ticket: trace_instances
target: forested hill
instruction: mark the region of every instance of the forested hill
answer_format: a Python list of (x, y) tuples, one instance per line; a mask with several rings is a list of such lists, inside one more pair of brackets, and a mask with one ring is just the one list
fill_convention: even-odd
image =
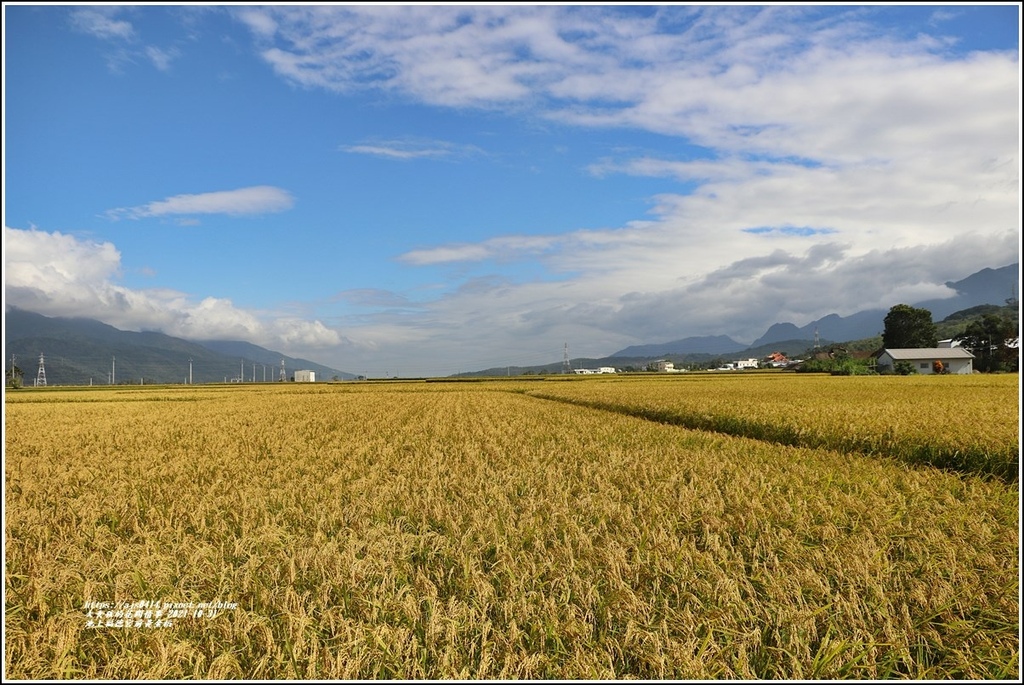
[[(189, 341), (155, 332), (138, 332), (124, 331), (92, 319), (50, 317), (10, 307), (5, 312), (5, 368), (10, 369), (12, 356), (22, 372), (25, 385), (32, 385), (38, 376), (39, 358), (43, 354), (46, 385), (100, 385), (112, 382), (119, 384), (161, 383), (185, 383), (189, 377), (191, 364), (192, 383), (226, 382), (243, 376), (246, 381), (279, 380), (281, 359), (285, 361), (286, 378), (290, 378), (296, 369), (308, 369), (316, 372), (318, 379), (351, 379), (354, 375), (304, 359), (292, 357), (247, 343), (220, 342), (226, 347), (220, 350), (211, 348), (210, 344)], [(236, 353), (240, 345), (244, 345), (245, 353)]]

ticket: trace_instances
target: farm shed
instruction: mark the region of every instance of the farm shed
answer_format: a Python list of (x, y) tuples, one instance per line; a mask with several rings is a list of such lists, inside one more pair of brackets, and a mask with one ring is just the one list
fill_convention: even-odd
[(960, 347), (948, 348), (908, 348), (884, 349), (877, 358), (877, 367), (879, 371), (887, 368), (892, 370), (896, 362), (904, 361), (910, 362), (919, 374), (934, 374), (933, 365), (935, 361), (940, 361), (945, 369), (952, 374), (970, 374), (974, 371), (972, 361), (975, 357), (968, 351)]
[(294, 378), (295, 382), (315, 382), (315, 372), (311, 370), (296, 370), (294, 374)]

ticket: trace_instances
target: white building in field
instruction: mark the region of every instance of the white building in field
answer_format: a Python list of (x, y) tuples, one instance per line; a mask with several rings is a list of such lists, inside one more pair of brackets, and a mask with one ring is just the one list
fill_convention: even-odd
[(877, 370), (880, 372), (886, 369), (892, 370), (896, 362), (905, 361), (911, 363), (918, 374), (933, 374), (936, 361), (940, 361), (945, 372), (952, 374), (973, 374), (973, 363), (974, 355), (962, 347), (939, 347), (937, 348), (918, 348), (886, 349), (881, 352), (877, 359)]
[(315, 382), (315, 372), (311, 370), (296, 370), (294, 374), (294, 378), (295, 382)]
[(655, 364), (658, 372), (675, 372), (674, 363), (670, 361), (664, 360), (659, 360), (655, 362)]
[(759, 364), (758, 359), (754, 358), (752, 358), (745, 360), (739, 360), (735, 362), (735, 369), (746, 369), (750, 368), (754, 369), (758, 368)]

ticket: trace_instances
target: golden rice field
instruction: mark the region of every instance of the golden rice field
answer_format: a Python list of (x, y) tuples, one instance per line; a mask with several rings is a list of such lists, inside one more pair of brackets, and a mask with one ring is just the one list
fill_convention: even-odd
[[(922, 384), (864, 386), (855, 378), (794, 378), (767, 388), (751, 384), (748, 403), (730, 379), (708, 377), (664, 380), (275, 385), (18, 391), (5, 395), (5, 677), (27, 679), (668, 679), (1012, 679), (1019, 675), (1019, 481), (940, 469), (854, 450), (802, 447), (690, 428), (573, 402), (689, 413), (696, 382), (712, 415), (756, 413), (773, 401), (779, 421), (800, 415), (808, 430), (833, 435), (845, 410), (849, 431), (879, 434), (913, 424), (920, 440), (985, 441), (1003, 452), (1019, 450), (1018, 434), (1000, 427), (1017, 402), (1016, 376), (934, 395)], [(874, 387), (876, 404), (901, 410), (859, 414)], [(983, 437), (976, 416), (992, 420), (996, 437)], [(815, 404), (812, 379), (829, 388)], [(827, 384), (848, 381), (848, 395)]]
[(681, 377), (607, 378), (585, 383), (547, 383), (530, 395), (591, 406), (698, 429), (711, 430), (803, 447), (821, 447), (847, 452), (858, 452), (1014, 480), (1019, 473), (1019, 384), (1017, 375), (923, 376), (875, 376), (841, 377), (771, 373), (757, 374), (719, 374), (712, 383), (705, 373)]

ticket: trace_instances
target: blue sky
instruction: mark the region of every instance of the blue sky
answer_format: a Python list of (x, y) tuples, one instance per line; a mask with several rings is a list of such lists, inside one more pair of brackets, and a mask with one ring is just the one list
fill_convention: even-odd
[(242, 339), (358, 374), (416, 376), (560, 361), (566, 342), (572, 356), (605, 356), (629, 345), (721, 334), (749, 343), (774, 322), (806, 323), (822, 316), (952, 295), (943, 283), (1018, 261), (1020, 238), (1020, 85), (1018, 5), (635, 6), (569, 5), (221, 6), (24, 5), (4, 4), (4, 301), (50, 316), (85, 315), (131, 330), (159, 330), (182, 337)]

